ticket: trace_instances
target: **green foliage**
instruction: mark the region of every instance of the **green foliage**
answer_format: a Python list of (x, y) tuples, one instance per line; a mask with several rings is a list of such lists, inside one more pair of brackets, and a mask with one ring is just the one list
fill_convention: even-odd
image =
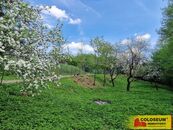
[[(63, 130), (71, 129), (80, 130), (95, 130), (102, 129), (100, 130), (119, 129), (126, 129), (126, 121), (130, 115), (153, 114), (167, 114), (173, 112), (172, 100), (173, 96), (172, 92), (167, 90), (161, 89), (157, 92), (153, 86), (146, 82), (135, 82), (132, 86), (132, 91), (129, 93), (126, 92), (126, 77), (120, 76), (116, 82), (116, 87), (112, 88), (110, 83), (106, 87), (94, 88), (92, 89), (80, 87), (80, 86), (76, 84), (70, 79), (62, 79), (61, 81), (63, 85), (59, 88), (52, 86), (48, 89), (45, 89), (40, 96), (33, 97), (21, 96), (19, 95), (20, 85), (6, 85), (0, 88), (0, 128), (1, 130), (20, 129), (20, 130), (33, 129), (44, 130), (42, 129)], [(96, 99), (108, 100), (112, 101), (112, 104), (102, 105), (97, 105), (92, 101)], [(96, 77), (98, 79), (103, 76), (100, 75)]]
[(77, 56), (73, 56), (72, 61), (77, 64), (75, 65), (77, 66), (83, 70), (84, 71), (89, 72), (93, 72), (94, 71), (95, 63), (95, 56), (92, 54), (78, 54)]
[(173, 85), (173, 68), (172, 70), (173, 66), (173, 51), (172, 53), (173, 47), (173, 43), (168, 43), (170, 44), (165, 45), (158, 51), (153, 55), (153, 59), (155, 64), (159, 65), (159, 66), (161, 70), (161, 78), (162, 82), (163, 82), (171, 86)]
[(106, 80), (105, 76), (108, 71), (110, 72), (111, 80), (114, 87), (114, 82), (115, 78), (114, 73), (117, 66), (116, 64), (117, 60), (117, 54), (116, 47), (111, 44), (103, 39), (104, 38), (97, 37), (95, 38), (93, 38), (90, 42), (91, 45), (94, 49), (95, 56), (94, 60), (95, 66), (94, 66), (96, 70), (95, 73), (97, 73), (98, 69), (102, 70), (103, 74), (104, 74), (103, 81), (104, 81), (103, 84), (104, 85), (106, 84)]
[(173, 86), (173, 53), (173, 36), (172, 38), (173, 30), (173, 1), (171, 0), (169, 0), (169, 4), (168, 7), (165, 8), (163, 13), (164, 15), (163, 20), (162, 24), (163, 23), (159, 33), (160, 33), (161, 41), (161, 45), (159, 50), (157, 51), (156, 52), (153, 57), (154, 63), (160, 67), (161, 71), (161, 76), (162, 82), (163, 82), (171, 86)]
[(60, 73), (62, 75), (73, 75), (78, 73), (82, 74), (85, 72), (83, 71), (79, 68), (75, 66), (66, 64), (60, 64), (59, 74)]
[(96, 55), (98, 59), (97, 61), (97, 65), (101, 67), (103, 69), (107, 68), (107, 65), (109, 64), (107, 64), (109, 61), (108, 57), (115, 51), (113, 48), (113, 46), (102, 38), (98, 37), (95, 38), (91, 40), (91, 45), (94, 49), (95, 51), (95, 55)]
[(4, 80), (13, 80), (20, 79), (15, 75), (7, 75), (9, 76), (4, 76)]
[(161, 40), (169, 40), (171, 39), (172, 41), (173, 26), (173, 0), (168, 0), (168, 4), (169, 3), (167, 7), (164, 9), (163, 14), (162, 26), (159, 33), (160, 33), (161, 37)]

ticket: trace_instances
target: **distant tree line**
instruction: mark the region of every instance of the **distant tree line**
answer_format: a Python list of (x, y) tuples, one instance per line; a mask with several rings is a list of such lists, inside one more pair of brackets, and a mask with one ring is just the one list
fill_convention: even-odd
[[(149, 41), (144, 39), (140, 36), (136, 36), (129, 38), (124, 41), (117, 42), (116, 44), (112, 44), (106, 41), (101, 37), (96, 37), (91, 40), (90, 44), (94, 49), (94, 54), (80, 54), (76, 56), (73, 56), (73, 60), (70, 61), (69, 64), (77, 66), (81, 68), (85, 71), (94, 73), (94, 75), (101, 73), (103, 74), (103, 85), (107, 84), (106, 83), (106, 75), (109, 74), (110, 76), (110, 81), (112, 82), (112, 86), (115, 86), (115, 80), (119, 74), (123, 74), (127, 75), (127, 91), (131, 91), (130, 90), (131, 83), (137, 80), (143, 80), (148, 81), (155, 84), (156, 89), (158, 90), (158, 83), (169, 85), (171, 89), (173, 85), (173, 35), (172, 37), (173, 31), (173, 0), (169, 0), (168, 5), (163, 11), (163, 15), (162, 26), (159, 32), (160, 36), (160, 39), (152, 55), (149, 46)], [(95, 75), (94, 78), (95, 81)]]

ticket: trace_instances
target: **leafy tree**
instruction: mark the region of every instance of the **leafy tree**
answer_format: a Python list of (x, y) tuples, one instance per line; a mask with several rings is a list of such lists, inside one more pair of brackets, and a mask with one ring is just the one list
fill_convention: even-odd
[(122, 66), (120, 62), (119, 63), (118, 54), (118, 48), (114, 45), (108, 44), (109, 47), (110, 45), (109, 49), (110, 47), (109, 53), (107, 59), (108, 59), (107, 66), (108, 71), (110, 76), (110, 80), (112, 84), (113, 88), (115, 85), (115, 83), (114, 82), (116, 78), (117, 78), (120, 73), (122, 73)]
[(117, 53), (116, 46), (115, 46), (110, 43), (106, 41), (102, 38), (97, 37), (91, 40), (91, 44), (94, 49), (95, 53), (95, 68), (101, 68), (103, 71), (103, 76), (104, 74), (103, 81), (103, 86), (105, 86), (106, 82), (106, 76), (107, 72), (109, 72), (111, 80), (112, 86), (115, 86), (114, 82), (118, 75), (120, 71), (119, 72), (120, 68), (121, 67), (118, 67)]
[(106, 77), (107, 67), (109, 52), (112, 48), (111, 47), (108, 43), (109, 42), (107, 42), (102, 38), (98, 38), (98, 37), (96, 38), (92, 40), (91, 39), (91, 44), (93, 47), (95, 52), (96, 68), (98, 67), (96, 66), (100, 66), (102, 68), (104, 77), (103, 78), (103, 86), (105, 86), (106, 82)]
[(164, 8), (163, 15), (162, 26), (159, 32), (160, 36), (160, 45), (159, 49), (155, 52), (153, 56), (153, 60), (155, 64), (159, 65), (161, 71), (160, 73), (162, 82), (163, 82), (171, 86), (173, 86), (173, 50), (173, 36), (172, 38), (173, 30), (173, 0), (169, 0), (168, 5), (165, 9)]
[(79, 68), (82, 64), (83, 67), (82, 67), (85, 72), (91, 72), (92, 73), (93, 72), (94, 64), (94, 55), (92, 54), (78, 54), (77, 56), (73, 56), (73, 62), (77, 63)]
[(98, 56), (100, 55), (99, 50), (99, 45), (101, 41), (102, 40), (98, 37), (91, 39), (90, 43), (94, 50), (94, 54), (95, 56), (94, 61), (95, 59), (95, 64), (94, 69), (95, 67), (94, 72), (94, 81), (93, 85), (95, 85), (97, 71), (98, 65)]

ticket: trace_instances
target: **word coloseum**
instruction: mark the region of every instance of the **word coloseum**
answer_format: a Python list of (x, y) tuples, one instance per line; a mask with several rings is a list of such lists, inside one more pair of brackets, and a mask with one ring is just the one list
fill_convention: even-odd
[(141, 121), (165, 121), (169, 118), (140, 118)]

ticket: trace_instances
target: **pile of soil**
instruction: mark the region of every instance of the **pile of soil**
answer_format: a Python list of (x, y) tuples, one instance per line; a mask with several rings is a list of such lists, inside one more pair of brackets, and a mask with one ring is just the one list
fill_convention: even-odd
[(94, 80), (90, 77), (87, 75), (77, 75), (73, 76), (73, 78), (74, 82), (82, 86), (89, 88), (95, 88), (96, 86), (94, 84)]

